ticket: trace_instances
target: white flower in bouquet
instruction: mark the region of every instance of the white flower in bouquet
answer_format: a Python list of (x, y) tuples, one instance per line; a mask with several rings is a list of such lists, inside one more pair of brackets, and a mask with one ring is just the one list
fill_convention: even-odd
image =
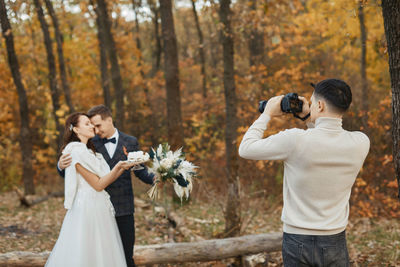
[(176, 193), (180, 198), (184, 197), (188, 198), (191, 191), (193, 187), (193, 183), (192, 178), (196, 176), (196, 171), (194, 170), (198, 167), (189, 162), (185, 160), (185, 157), (182, 152), (182, 148), (174, 152), (170, 150), (170, 146), (167, 144), (162, 145), (160, 144), (156, 150), (152, 149), (152, 153), (151, 157), (153, 160), (152, 165), (149, 169), (149, 171), (155, 174), (155, 183), (149, 192), (150, 198), (155, 199), (158, 195), (158, 184), (162, 183), (167, 182), (173, 183), (174, 189)]
[[(191, 172), (193, 172), (195, 168), (197, 168), (198, 167), (192, 164), (192, 163), (185, 160), (179, 165), (178, 170), (183, 176), (187, 175), (190, 176)], [(187, 177), (183, 177), (185, 178)]]
[(160, 166), (166, 169), (170, 169), (172, 167), (174, 162), (172, 161), (174, 160), (167, 158), (165, 158), (160, 161)]

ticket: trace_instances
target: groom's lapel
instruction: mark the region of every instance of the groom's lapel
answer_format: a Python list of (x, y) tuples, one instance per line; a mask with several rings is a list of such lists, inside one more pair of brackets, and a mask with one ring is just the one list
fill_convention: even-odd
[(106, 148), (105, 148), (104, 144), (100, 145), (98, 148), (99, 152), (103, 155), (104, 159), (108, 162), (110, 159), (110, 157)]
[(97, 135), (94, 139), (93, 137), (93, 143), (95, 144), (97, 151), (103, 155), (104, 159), (108, 162), (110, 159), (108, 152), (104, 145), (101, 141), (101, 140)]

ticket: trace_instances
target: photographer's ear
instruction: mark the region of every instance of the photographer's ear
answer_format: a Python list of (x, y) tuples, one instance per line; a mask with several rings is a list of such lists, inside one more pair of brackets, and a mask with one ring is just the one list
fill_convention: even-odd
[(318, 100), (317, 105), (317, 110), (320, 114), (321, 113), (324, 111), (325, 111), (326, 107), (326, 105), (325, 101), (321, 100)]

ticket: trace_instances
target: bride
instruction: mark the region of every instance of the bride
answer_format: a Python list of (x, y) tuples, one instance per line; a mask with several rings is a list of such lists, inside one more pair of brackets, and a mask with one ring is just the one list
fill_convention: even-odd
[(72, 164), (66, 169), (65, 180), (65, 198), (64, 205), (67, 210), (58, 239), (46, 263), (46, 267), (79, 266), (83, 267), (92, 266), (100, 267), (117, 266), (126, 266), (124, 252), (120, 236), (114, 215), (114, 209), (107, 193), (104, 189), (121, 175), (123, 171), (132, 167), (136, 164), (121, 161), (111, 170), (101, 154), (96, 152), (90, 138), (95, 137), (94, 127), (85, 113), (74, 113), (69, 116), (66, 121), (64, 138), (63, 153), (70, 153), (72, 157)]

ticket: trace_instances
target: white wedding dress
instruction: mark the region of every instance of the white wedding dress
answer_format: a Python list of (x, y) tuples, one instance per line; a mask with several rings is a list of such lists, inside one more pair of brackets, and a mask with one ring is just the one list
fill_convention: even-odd
[(47, 261), (45, 267), (108, 267), (113, 266), (118, 267), (126, 266), (124, 252), (119, 232), (114, 215), (114, 209), (107, 192), (103, 190), (99, 192), (92, 188), (80, 174), (76, 172), (75, 164), (79, 163), (84, 167), (97, 175), (101, 177), (110, 172), (110, 168), (100, 153), (94, 154), (91, 150), (87, 149), (86, 145), (80, 142), (71, 142), (66, 147), (63, 153), (70, 153), (72, 157), (72, 165), (66, 169), (65, 178), (65, 198), (64, 207), (68, 209), (63, 222), (58, 239)]

